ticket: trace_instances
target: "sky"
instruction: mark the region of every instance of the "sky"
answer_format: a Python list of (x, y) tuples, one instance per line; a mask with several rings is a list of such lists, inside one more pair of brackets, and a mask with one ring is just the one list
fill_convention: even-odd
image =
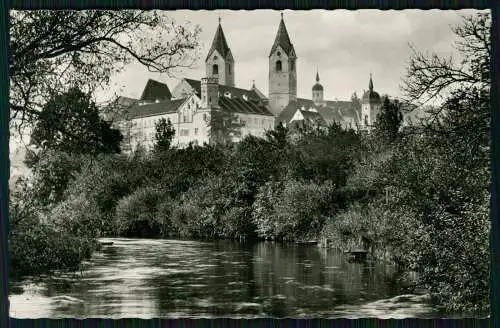
[[(441, 10), (414, 10), (397, 11), (365, 10), (337, 10), (283, 11), (286, 26), (297, 55), (297, 96), (310, 99), (317, 69), (320, 76), (320, 82), (324, 87), (324, 99), (329, 100), (349, 100), (354, 91), (361, 97), (363, 90), (368, 89), (369, 73), (373, 73), (374, 91), (396, 97), (401, 95), (399, 87), (411, 54), (410, 43), (419, 51), (434, 53), (444, 57), (458, 57), (453, 46), (455, 38), (451, 28), (460, 23), (462, 16), (473, 14), (476, 10), (445, 11)], [(134, 98), (139, 98), (146, 83), (149, 78), (165, 83), (172, 89), (184, 77), (200, 80), (205, 74), (204, 60), (214, 37), (219, 17), (229, 46), (235, 61), (235, 85), (241, 88), (250, 88), (254, 79), (257, 88), (268, 95), (268, 56), (276, 35), (281, 16), (280, 11), (272, 10), (237, 11), (225, 10), (205, 11), (179, 10), (165, 13), (172, 19), (181, 24), (188, 21), (201, 27), (200, 44), (200, 58), (196, 67), (176, 73), (176, 78), (170, 78), (165, 74), (153, 74), (137, 63), (130, 64), (121, 72), (114, 76), (110, 87), (97, 93), (96, 98), (103, 101), (112, 97), (113, 93)]]

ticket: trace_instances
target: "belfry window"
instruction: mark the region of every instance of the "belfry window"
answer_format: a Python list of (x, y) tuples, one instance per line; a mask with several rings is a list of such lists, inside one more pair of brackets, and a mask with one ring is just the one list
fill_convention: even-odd
[(232, 74), (231, 71), (231, 64), (229, 64), (228, 67), (228, 73), (231, 74)]
[(293, 59), (290, 63), (290, 70), (293, 71), (294, 69), (294, 63)]
[(281, 72), (282, 70), (282, 63), (279, 59), (276, 63), (276, 71)]
[(216, 64), (214, 64), (212, 68), (212, 74), (217, 75), (219, 74), (218, 69), (218, 65)]

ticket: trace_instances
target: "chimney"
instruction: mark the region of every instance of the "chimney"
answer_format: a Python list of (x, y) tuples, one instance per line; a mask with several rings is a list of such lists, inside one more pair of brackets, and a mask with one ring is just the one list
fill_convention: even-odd
[(213, 77), (209, 78), (201, 78), (201, 100), (203, 108), (207, 109), (209, 108), (218, 107), (219, 88), (218, 79)]

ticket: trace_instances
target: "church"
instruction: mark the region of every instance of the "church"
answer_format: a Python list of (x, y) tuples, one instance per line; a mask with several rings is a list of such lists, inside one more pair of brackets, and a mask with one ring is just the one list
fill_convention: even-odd
[(205, 76), (201, 80), (183, 79), (171, 91), (166, 84), (152, 80), (148, 81), (140, 99), (120, 98), (121, 103), (126, 105), (125, 122), (120, 125), (127, 144), (124, 150), (135, 149), (139, 144), (150, 150), (154, 142), (155, 124), (159, 119), (164, 118), (171, 121), (176, 131), (172, 144), (178, 147), (184, 147), (191, 143), (200, 145), (210, 142), (210, 119), (215, 111), (230, 112), (235, 119), (240, 131), (231, 140), (237, 142), (247, 135), (264, 136), (266, 131), (272, 129), (279, 123), (288, 126), (313, 123), (322, 124), (339, 123), (344, 129), (365, 130), (372, 126), (381, 106), (381, 99), (378, 93), (374, 91), (371, 74), (368, 85), (368, 91), (364, 92), (361, 101), (331, 101), (323, 99), (324, 89), (320, 82), (319, 72), (316, 72), (316, 80), (311, 89), (311, 99), (297, 98), (297, 64), (298, 56), (292, 43), (282, 15), (274, 42), (271, 47), (269, 55), (269, 93), (267, 97), (253, 85), (250, 89), (239, 88), (235, 86), (236, 67), (234, 58), (223, 31), (220, 19), (212, 44), (205, 59)]

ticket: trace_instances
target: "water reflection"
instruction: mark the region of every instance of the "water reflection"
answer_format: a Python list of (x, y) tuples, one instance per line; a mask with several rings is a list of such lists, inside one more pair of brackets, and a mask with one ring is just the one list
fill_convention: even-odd
[(403, 299), (395, 297), (401, 293), (392, 267), (378, 263), (372, 264), (348, 263), (342, 254), (309, 246), (286, 245), (269, 242), (247, 244), (228, 241), (210, 242), (167, 240), (108, 239), (115, 243), (94, 254), (81, 273), (65, 274), (59, 277), (42, 277), (37, 280), (29, 277), (11, 284), (11, 316), (23, 318), (50, 317), (138, 317), (142, 318), (161, 317), (217, 317), (221, 316), (240, 317), (264, 316), (283, 317), (339, 317), (376, 316), (380, 317), (431, 316), (435, 313), (421, 296), (410, 295)]

